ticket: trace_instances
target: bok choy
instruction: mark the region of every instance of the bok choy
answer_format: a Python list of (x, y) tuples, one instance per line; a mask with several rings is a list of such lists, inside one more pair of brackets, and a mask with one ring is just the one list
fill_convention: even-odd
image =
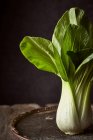
[(31, 63), (35, 65), (38, 69), (54, 73), (60, 77), (62, 81), (62, 92), (56, 115), (56, 121), (58, 128), (66, 134), (72, 135), (81, 133), (85, 129), (89, 127), (91, 125), (92, 121), (92, 115), (90, 99), (90, 92), (92, 84), (93, 78), (93, 26), (89, 21), (83, 10), (78, 8), (71, 8), (71, 9), (65, 12), (58, 22), (54, 30), (53, 36), (52, 37), (52, 41), (39, 37), (32, 37), (28, 36), (24, 37), (20, 44), (20, 48), (22, 53)]

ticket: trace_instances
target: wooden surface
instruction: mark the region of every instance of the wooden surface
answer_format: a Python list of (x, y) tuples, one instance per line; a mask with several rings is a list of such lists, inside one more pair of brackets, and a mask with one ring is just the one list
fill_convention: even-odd
[(38, 108), (40, 107), (36, 104), (23, 104), (25, 105), (20, 105), (6, 106), (0, 106), (0, 140), (9, 140), (10, 139), (8, 135), (8, 132), (11, 121), (15, 118), (14, 117), (21, 113), (24, 113), (22, 112), (33, 110), (34, 108)]
[(10, 136), (11, 140), (93, 140), (93, 125), (86, 130), (82, 134), (78, 135), (71, 136), (67, 135), (60, 131), (56, 125), (56, 114), (57, 106), (52, 106), (47, 108), (47, 107), (34, 110), (33, 110), (30, 112), (23, 114), (22, 114), (13, 121), (10, 133)]
[[(0, 106), (0, 140), (11, 140), (10, 136), (8, 132), (9, 132), (9, 129), (11, 125), (12, 120), (21, 113), (27, 112), (32, 110), (36, 108), (39, 108), (39, 106), (35, 104), (30, 104), (26, 105), (16, 105), (9, 107), (11, 106)], [(56, 140), (53, 135), (56, 134), (57, 136), (57, 140), (61, 140), (59, 136), (62, 135), (63, 135), (63, 139), (66, 140), (70, 140), (68, 139), (75, 140), (83, 140), (84, 137), (84, 140), (93, 140), (93, 126), (87, 131), (89, 131), (88, 134), (77, 136), (67, 136), (59, 132), (60, 131), (56, 128), (55, 119), (55, 113), (52, 113), (50, 117), (48, 116), (45, 117), (47, 121), (48, 121), (50, 122), (45, 124), (47, 125), (49, 124), (50, 126), (46, 127), (49, 128), (44, 131), (44, 129), (37, 129), (41, 126), (37, 125), (38, 126), (36, 130), (40, 130), (36, 133), (33, 133), (33, 137), (36, 136), (37, 133), (38, 136), (38, 140), (40, 139), (41, 140), (52, 140)], [(47, 139), (43, 138), (45, 137), (39, 138), (40, 134), (39, 136), (40, 132), (42, 136), (43, 135), (48, 136), (48, 137), (45, 138)], [(55, 125), (51, 127), (51, 125), (51, 121), (54, 121), (54, 123), (52, 122)], [(22, 126), (21, 130), (25, 130), (26, 127), (24, 127)], [(40, 123), (41, 125), (45, 123), (41, 120)], [(17, 126), (17, 129), (19, 129), (19, 126)], [(31, 137), (31, 133), (28, 134), (30, 134), (29, 137)], [(33, 138), (33, 140), (37, 140), (35, 137), (35, 139)], [(16, 140), (20, 140), (18, 139), (13, 139)], [(50, 118), (54, 118), (53, 120)], [(26, 132), (28, 133), (28, 129)], [(48, 106), (50, 106), (49, 104)], [(42, 118), (41, 116), (40, 118)], [(51, 132), (50, 130), (51, 128)], [(49, 133), (48, 131), (49, 129)], [(49, 137), (51, 138), (50, 139), (49, 138)], [(34, 120), (33, 121), (34, 123)], [(29, 123), (28, 124), (29, 126)], [(50, 136), (51, 136), (53, 137), (51, 137)]]

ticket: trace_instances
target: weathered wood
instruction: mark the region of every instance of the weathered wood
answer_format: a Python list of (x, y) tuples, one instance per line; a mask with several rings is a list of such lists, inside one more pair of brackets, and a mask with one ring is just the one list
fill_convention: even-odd
[(7, 129), (8, 125), (7, 124), (8, 122), (8, 118), (11, 113), (11, 110), (9, 106), (3, 106), (1, 107), (0, 105), (0, 140), (6, 140), (7, 134), (8, 127)]
[(40, 106), (36, 104), (27, 104), (19, 105), (21, 104), (17, 105), (9, 106), (6, 105), (0, 106), (0, 140), (9, 140), (8, 134), (9, 130), (9, 125), (10, 127), (11, 121), (16, 117), (14, 116), (18, 116), (18, 114), (28, 111), (30, 111), (36, 108), (39, 108)]
[(66, 135), (59, 130), (56, 125), (56, 107), (58, 106), (53, 106), (51, 107), (47, 107), (30, 111), (30, 112), (24, 114), (24, 113), (15, 118), (13, 122), (12, 120), (12, 125), (10, 127), (10, 140), (89, 140), (93, 140), (93, 125), (91, 125), (91, 127), (86, 130), (82, 134), (73, 136)]

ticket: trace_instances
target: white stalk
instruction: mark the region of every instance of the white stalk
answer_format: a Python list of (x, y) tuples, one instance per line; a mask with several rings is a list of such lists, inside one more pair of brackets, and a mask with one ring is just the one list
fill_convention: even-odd
[(72, 135), (81, 133), (82, 131), (90, 125), (92, 121), (91, 108), (90, 103), (87, 103), (86, 107), (84, 104), (84, 110), (83, 108), (84, 113), (82, 113), (82, 117), (80, 113), (81, 111), (77, 108), (76, 101), (74, 95), (74, 94), (70, 85), (69, 82), (66, 82), (62, 80), (62, 92), (60, 100), (57, 111), (56, 120), (56, 121), (58, 128), (66, 134), (68, 134)]

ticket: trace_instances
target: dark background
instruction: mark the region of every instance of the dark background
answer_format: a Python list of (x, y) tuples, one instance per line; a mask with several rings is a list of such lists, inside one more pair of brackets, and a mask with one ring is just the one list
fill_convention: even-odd
[[(83, 8), (91, 21), (93, 22), (93, 4), (92, 0), (39, 0), (1, 0), (0, 3), (0, 57), (0, 104), (5, 104), (26, 103), (37, 103), (43, 105), (49, 103), (56, 103), (59, 101), (61, 92), (61, 83), (60, 79), (56, 76), (50, 73), (37, 70), (37, 69), (24, 58), (19, 49), (19, 44), (22, 39), (25, 35), (36, 36), (40, 36), (51, 40), (54, 28), (58, 20), (66, 10), (72, 7), (78, 7)], [(91, 100), (93, 103), (93, 96), (91, 91)]]

